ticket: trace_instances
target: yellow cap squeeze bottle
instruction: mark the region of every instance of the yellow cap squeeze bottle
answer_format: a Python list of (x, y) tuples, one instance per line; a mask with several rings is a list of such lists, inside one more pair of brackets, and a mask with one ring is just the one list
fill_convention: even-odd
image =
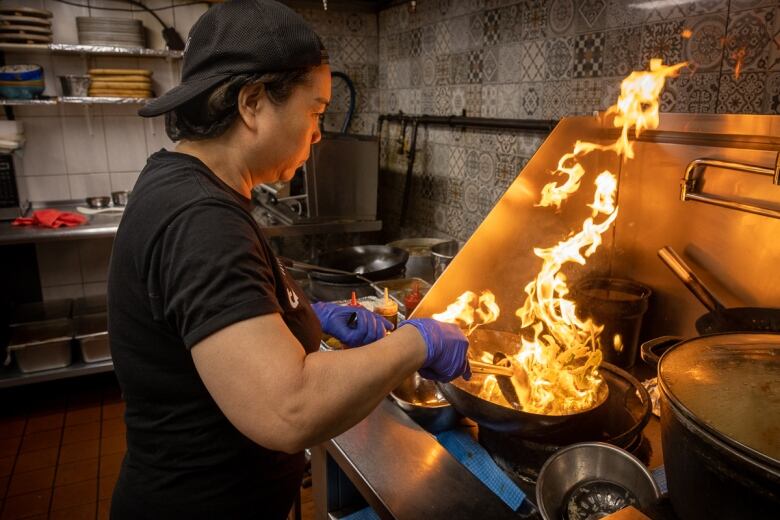
[(380, 303), (374, 306), (373, 312), (381, 316), (390, 321), (394, 330), (397, 325), (398, 313), (398, 306), (393, 300), (389, 298), (388, 288), (385, 288), (384, 295), (384, 300)]

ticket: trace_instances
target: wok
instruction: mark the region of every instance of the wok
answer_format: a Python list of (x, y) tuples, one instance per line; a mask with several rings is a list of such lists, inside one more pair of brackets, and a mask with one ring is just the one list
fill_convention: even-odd
[(780, 332), (780, 309), (753, 307), (726, 308), (716, 296), (711, 292), (691, 269), (671, 247), (667, 246), (657, 252), (660, 258), (710, 312), (703, 315), (696, 320), (695, 325), (697, 332), (701, 335), (730, 332), (753, 332), (757, 331)]
[[(609, 392), (606, 385), (602, 386), (599, 404), (586, 411), (567, 415), (544, 415), (525, 412), (507, 407), (476, 397), (486, 375), (474, 373), (468, 382), (460, 378), (448, 383), (436, 383), (441, 392), (459, 413), (475, 421), (481, 426), (495, 431), (519, 434), (526, 438), (543, 438), (547, 442), (564, 439), (571, 435), (588, 437), (591, 433), (595, 434), (600, 428), (597, 419), (601, 408), (607, 403)], [(470, 348), (477, 358), (484, 352), (492, 354), (497, 351), (514, 352), (517, 348), (519, 340), (518, 336), (510, 333), (485, 329), (477, 329), (470, 335)]]
[(366, 245), (342, 248), (321, 254), (315, 262), (318, 266), (344, 272), (342, 273), (309, 270), (309, 276), (314, 279), (332, 283), (354, 283), (359, 280), (367, 279), (371, 281), (377, 281), (402, 276), (409, 256), (406, 250), (390, 246), (376, 245)]

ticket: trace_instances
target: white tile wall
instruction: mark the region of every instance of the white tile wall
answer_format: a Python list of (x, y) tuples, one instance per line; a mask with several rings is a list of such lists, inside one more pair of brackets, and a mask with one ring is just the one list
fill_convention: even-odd
[(26, 117), (21, 119), (24, 125), (25, 144), (21, 152), (23, 158), (22, 165), (23, 175), (27, 176), (44, 175), (58, 175), (67, 173), (62, 133), (61, 118), (55, 117)]
[(88, 197), (99, 196), (106, 196), (110, 194), (111, 188), (110, 177), (108, 173), (95, 173), (97, 174), (71, 175), (68, 176), (71, 196), (72, 199), (84, 199)]
[(62, 242), (50, 242), (37, 244), (36, 249), (38, 260), (41, 283), (43, 287), (50, 287), (60, 285), (80, 284), (83, 282), (80, 264), (80, 255), (77, 241), (64, 241)]
[(108, 116), (103, 118), (106, 143), (106, 148), (108, 163), (108, 171), (113, 172), (139, 171), (144, 167), (146, 156), (146, 139), (143, 119), (137, 116)]
[(66, 166), (69, 174), (97, 173), (108, 171), (106, 140), (103, 124), (103, 119), (99, 117), (91, 117), (89, 122), (85, 117), (63, 117), (62, 121)]
[(70, 192), (70, 188), (67, 175), (59, 175), (57, 176), (33, 176), (25, 178), (29, 199), (39, 201), (59, 201), (71, 199)]

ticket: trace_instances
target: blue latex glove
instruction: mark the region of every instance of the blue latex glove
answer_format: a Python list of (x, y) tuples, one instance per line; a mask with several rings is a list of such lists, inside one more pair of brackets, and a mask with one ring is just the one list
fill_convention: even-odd
[(462, 375), (467, 381), (471, 376), (471, 372), (467, 357), (469, 343), (466, 337), (458, 326), (454, 324), (444, 323), (431, 319), (422, 318), (404, 321), (401, 326), (412, 325), (420, 332), (427, 346), (427, 353), (425, 362), (418, 372), (423, 378), (448, 382)]
[[(320, 322), (323, 331), (339, 340), (348, 346), (353, 347), (364, 345), (378, 340), (384, 337), (387, 330), (392, 330), (392, 324), (384, 318), (362, 307), (345, 306), (327, 302), (316, 302), (312, 307)], [(356, 319), (350, 320), (353, 314), (356, 314)]]

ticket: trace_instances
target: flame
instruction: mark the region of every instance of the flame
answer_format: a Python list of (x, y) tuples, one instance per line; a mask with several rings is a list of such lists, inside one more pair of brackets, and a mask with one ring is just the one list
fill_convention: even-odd
[[(582, 320), (577, 316), (575, 303), (567, 298), (569, 290), (561, 267), (571, 262), (583, 265), (602, 243), (602, 236), (614, 223), (619, 212), (616, 203), (617, 179), (610, 171), (603, 171), (596, 178), (590, 216), (583, 221), (581, 229), (549, 248), (534, 248), (534, 254), (542, 260), (542, 267), (536, 278), (525, 286), (526, 299), (516, 313), (525, 334), (521, 336), (517, 352), (511, 356), (511, 364), (515, 374), (511, 379), (523, 410), (536, 414), (561, 415), (589, 409), (598, 404), (605, 394), (598, 368), (601, 362), (600, 337), (604, 327), (588, 319)], [(621, 83), (621, 93), (616, 104), (608, 109), (607, 115), (612, 117), (612, 125), (621, 130), (617, 141), (606, 145), (577, 140), (572, 151), (562, 156), (554, 173), (566, 176), (566, 181), (549, 183), (543, 189), (538, 206), (559, 208), (568, 197), (579, 190), (586, 171), (578, 159), (595, 151), (614, 153), (628, 160), (634, 158), (633, 144), (629, 139), (631, 129), (637, 137), (646, 129), (656, 128), (659, 123), (660, 95), (667, 78), (675, 76), (686, 63), (664, 66), (660, 59), (650, 61), (650, 70), (633, 72)], [(473, 309), (474, 293), (466, 292), (443, 313), (434, 317), (443, 321), (460, 320), (472, 330), (476, 328)], [(478, 397), (508, 406), (494, 376), (486, 376)], [(622, 340), (616, 337), (614, 342), (622, 348)]]
[(466, 335), (470, 335), (477, 327), (496, 321), (501, 311), (495, 301), (495, 295), (489, 291), (483, 291), (479, 298), (473, 291), (466, 291), (458, 297), (454, 303), (450, 304), (444, 312), (432, 315), (435, 320), (448, 323), (456, 323), (462, 328), (467, 330)]

